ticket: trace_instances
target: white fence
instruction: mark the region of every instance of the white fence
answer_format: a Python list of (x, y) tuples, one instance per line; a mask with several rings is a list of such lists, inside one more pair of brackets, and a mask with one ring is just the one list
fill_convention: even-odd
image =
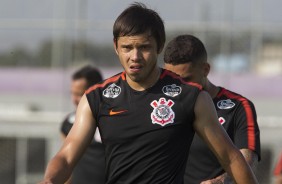
[[(8, 167), (10, 173), (10, 177), (13, 177), (8, 184), (30, 184), (35, 183), (42, 178), (44, 169), (48, 161), (56, 152), (61, 144), (59, 129), (60, 124), (58, 123), (63, 119), (64, 115), (63, 113), (32, 113), (30, 112), (26, 114), (22, 113), (9, 118), (0, 118), (0, 142), (4, 140), (10, 139), (14, 140), (14, 145), (5, 145), (14, 147), (13, 158), (9, 158), (15, 161), (10, 163), (14, 164), (14, 166)], [(258, 168), (258, 177), (261, 184), (268, 184), (273, 183), (273, 176), (272, 174), (274, 166), (282, 147), (282, 128), (281, 117), (258, 117), (260, 124), (261, 136), (262, 158)], [(43, 140), (41, 145), (33, 150), (29, 150), (32, 143), (29, 139), (38, 140)], [(35, 166), (41, 169), (30, 171), (30, 164), (39, 159), (40, 159), (41, 166)], [(2, 158), (0, 165), (10, 160), (2, 159), (4, 157), (2, 152)], [(0, 168), (0, 172), (6, 173), (5, 168)], [(31, 158), (30, 154), (33, 152), (37, 154)], [(0, 183), (7, 183), (7, 180), (2, 182), (0, 177)]]

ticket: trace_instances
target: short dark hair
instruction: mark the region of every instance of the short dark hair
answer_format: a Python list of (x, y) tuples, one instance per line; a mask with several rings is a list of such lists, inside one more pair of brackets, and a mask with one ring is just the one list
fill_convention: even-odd
[(155, 39), (157, 43), (157, 48), (160, 52), (164, 45), (166, 37), (165, 34), (165, 30), (163, 21), (159, 15), (158, 14), (158, 13), (153, 10), (147, 8), (144, 4), (135, 2), (121, 13), (116, 20), (113, 27), (113, 33), (114, 41), (118, 42), (117, 41), (119, 36), (132, 36), (144, 33), (148, 31), (150, 32)]
[(167, 45), (164, 52), (164, 61), (166, 64), (170, 64), (174, 65), (181, 64), (190, 63), (195, 64), (207, 62), (207, 53), (206, 49), (204, 45), (199, 39), (194, 36), (190, 35), (179, 35), (170, 41)]
[(87, 88), (88, 88), (93, 85), (101, 81), (102, 80), (102, 76), (99, 70), (96, 68), (90, 65), (87, 65), (83, 67), (75, 72), (72, 76), (72, 80), (76, 80), (84, 78), (87, 82)]

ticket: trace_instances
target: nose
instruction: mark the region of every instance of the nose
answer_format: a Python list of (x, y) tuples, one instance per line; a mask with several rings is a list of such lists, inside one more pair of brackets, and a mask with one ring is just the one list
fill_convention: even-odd
[(138, 61), (141, 57), (141, 53), (139, 49), (133, 49), (132, 52), (131, 56), (131, 60), (136, 61)]

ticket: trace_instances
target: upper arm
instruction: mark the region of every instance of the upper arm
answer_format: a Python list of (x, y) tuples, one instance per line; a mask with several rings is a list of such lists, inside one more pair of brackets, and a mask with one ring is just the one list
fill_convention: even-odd
[(225, 162), (225, 159), (228, 159), (227, 156), (232, 156), (228, 154), (233, 152), (232, 151), (236, 150), (234, 145), (231, 141), (229, 137), (221, 125), (219, 124), (217, 114), (215, 110), (215, 108), (210, 96), (209, 96), (207, 92), (203, 91), (199, 94), (194, 109), (195, 113), (195, 117), (194, 128), (197, 133), (206, 143), (216, 156), (221, 163)]
[(256, 113), (254, 105), (249, 101), (247, 100), (242, 100), (240, 105), (236, 110), (235, 112), (233, 121), (234, 121), (235, 132), (234, 137), (234, 143), (239, 149), (244, 150), (248, 150), (252, 153), (245, 153), (248, 155), (252, 154), (252, 155), (256, 156), (259, 161), (260, 159), (260, 135), (259, 126), (258, 126)]
[(96, 124), (95, 120), (92, 115), (92, 111), (91, 110), (87, 99), (85, 95), (83, 95), (77, 108), (75, 119), (75, 122), (64, 142), (63, 146), (60, 151), (58, 155), (60, 155), (65, 158), (67, 162), (71, 165), (74, 165), (81, 156), (93, 138), (96, 128)]
[(252, 102), (246, 99), (242, 99), (240, 105), (236, 110), (234, 116), (235, 132), (234, 139), (234, 143), (240, 150), (245, 159), (252, 169), (255, 171), (259, 160), (260, 160), (260, 133), (257, 121), (257, 117), (255, 108)]

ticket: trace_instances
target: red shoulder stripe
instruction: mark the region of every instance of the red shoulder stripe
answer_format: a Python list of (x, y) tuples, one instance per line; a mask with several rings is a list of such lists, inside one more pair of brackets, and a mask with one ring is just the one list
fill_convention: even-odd
[(166, 76), (170, 76), (177, 79), (180, 79), (181, 82), (185, 84), (186, 84), (199, 88), (201, 91), (203, 87), (201, 87), (203, 86), (197, 83), (191, 82), (187, 82), (183, 80), (180, 76), (168, 70), (165, 70), (165, 68), (163, 73), (162, 73), (160, 77), (161, 79), (165, 77)]
[(255, 142), (256, 144), (255, 138), (256, 140), (255, 133), (255, 122), (253, 117), (253, 113), (249, 103), (247, 99), (243, 97), (230, 92), (224, 89), (222, 89), (222, 94), (224, 94), (229, 97), (238, 100), (242, 103), (244, 109), (245, 109), (247, 119), (248, 131), (247, 129), (248, 142), (248, 146), (251, 150), (255, 150), (256, 147)]
[(124, 72), (120, 74), (110, 78), (106, 80), (102, 83), (100, 84), (96, 84), (92, 86), (84, 92), (87, 94), (88, 94), (92, 91), (98, 88), (102, 88), (108, 84), (112, 82), (117, 81), (121, 76), (123, 80), (125, 80), (124, 73)]

